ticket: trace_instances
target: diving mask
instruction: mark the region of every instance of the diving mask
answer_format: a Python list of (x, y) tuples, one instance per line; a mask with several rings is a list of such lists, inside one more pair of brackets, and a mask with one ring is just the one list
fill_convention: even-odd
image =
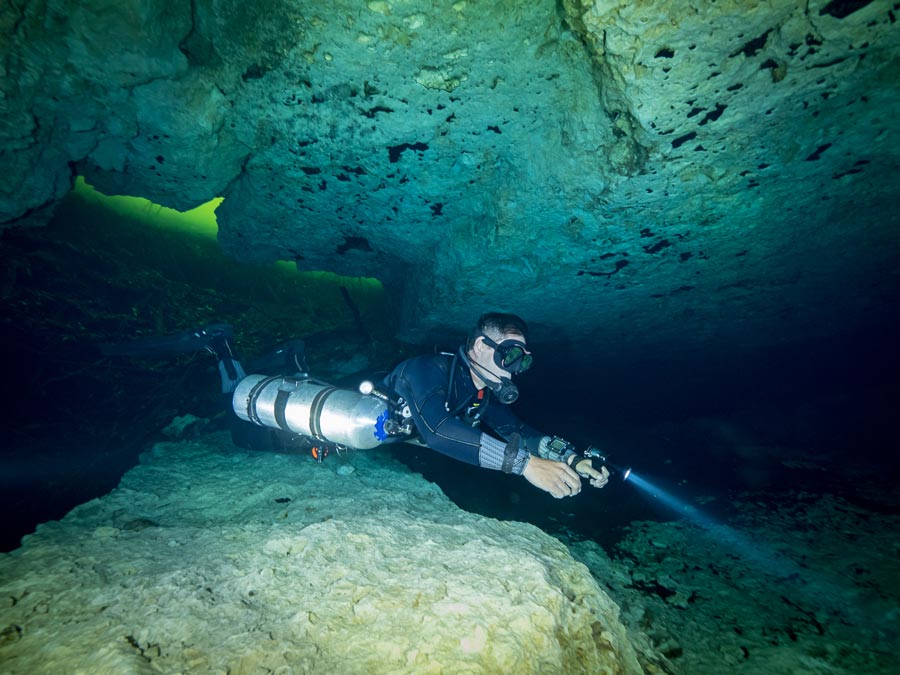
[(499, 343), (493, 340), (485, 334), (481, 332), (481, 336), (486, 344), (494, 349), (493, 356), (494, 363), (500, 368), (511, 373), (521, 373), (527, 371), (533, 363), (533, 356), (526, 348), (525, 343), (514, 338), (505, 339)]

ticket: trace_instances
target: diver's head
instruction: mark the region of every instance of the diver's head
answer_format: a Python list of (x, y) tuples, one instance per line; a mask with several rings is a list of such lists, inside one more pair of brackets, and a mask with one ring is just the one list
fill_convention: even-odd
[(473, 381), (477, 388), (488, 387), (502, 403), (513, 403), (518, 397), (518, 390), (511, 380), (512, 375), (523, 372), (531, 367), (533, 358), (526, 345), (527, 337), (527, 324), (517, 315), (492, 312), (482, 315), (470, 333), (466, 349)]

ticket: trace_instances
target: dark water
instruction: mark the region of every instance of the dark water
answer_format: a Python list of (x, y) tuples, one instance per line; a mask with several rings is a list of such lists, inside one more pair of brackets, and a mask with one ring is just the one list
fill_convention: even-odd
[[(245, 355), (259, 354), (272, 345), (297, 336), (311, 336), (317, 358), (327, 361), (346, 348), (346, 334), (355, 332), (355, 319), (339, 288), (344, 284), (367, 322), (384, 314), (383, 293), (355, 281), (313, 283), (264, 266), (238, 265), (221, 254), (213, 241), (158, 230), (101, 209), (72, 195), (59, 208), (49, 227), (3, 229), (0, 246), (5, 271), (0, 279), (0, 326), (3, 336), (4, 405), (0, 406), (0, 426), (5, 433), (0, 452), (0, 491), (3, 516), (0, 527), (0, 550), (11, 550), (38, 523), (62, 517), (68, 510), (115, 487), (123, 473), (137, 463), (140, 452), (162, 437), (160, 430), (176, 416), (188, 413), (209, 419), (222, 414), (216, 361), (203, 351), (150, 358), (104, 358), (95, 345), (179, 332), (217, 322), (232, 323), (238, 336), (235, 348)], [(376, 357), (393, 323), (382, 319), (371, 329), (378, 346), (368, 350)]]
[[(2, 551), (12, 550), (37, 523), (62, 517), (71, 507), (110, 491), (174, 416), (190, 412), (224, 428), (215, 362), (202, 352), (161, 358), (112, 360), (97, 354), (95, 343), (178, 331), (220, 320), (235, 323), (241, 351), (252, 355), (281, 340), (317, 333), (326, 336), (312, 343), (311, 363), (353, 354), (353, 343), (338, 337), (353, 330), (353, 317), (333, 288), (300, 292), (247, 281), (252, 271), (240, 270), (241, 284), (222, 280), (235, 269), (227, 260), (192, 273), (191, 247), (174, 240), (158, 240), (74, 202), (63, 206), (54, 225), (44, 230), (5, 230), (1, 244), (6, 273), (2, 289), (5, 393), (2, 409)], [(727, 518), (733, 496), (752, 492), (757, 500), (795, 489), (843, 495), (876, 511), (897, 511), (893, 487), (898, 477), (897, 411), (900, 400), (899, 330), (895, 317), (883, 317), (864, 330), (847, 330), (839, 337), (782, 346), (754, 353), (706, 352), (620, 363), (611, 354), (558, 355), (552, 344), (534, 344), (537, 366), (519, 380), (522, 396), (515, 408), (521, 417), (543, 431), (565, 437), (581, 447), (593, 445), (713, 517)], [(678, 515), (626, 482), (614, 479), (602, 492), (588, 487), (575, 499), (555, 500), (518, 478), (463, 465), (421, 448), (399, 446), (384, 450), (436, 483), (464, 509), (501, 519), (527, 520), (551, 532), (612, 545), (633, 520), (674, 518)], [(387, 368), (416, 348), (392, 343), (385, 308), (361, 297), (359, 305), (379, 347), (367, 354), (372, 368)], [(298, 298), (305, 304), (293, 308), (287, 300)]]
[[(776, 501), (788, 493), (835, 494), (875, 512), (900, 512), (895, 486), (900, 475), (900, 452), (895, 450), (897, 404), (900, 399), (898, 356), (891, 339), (875, 346), (870, 335), (852, 335), (841, 339), (801, 345), (710, 363), (708, 355), (676, 366), (659, 364), (644, 371), (632, 369), (617, 379), (609, 377), (614, 367), (601, 374), (581, 368), (566, 375), (566, 363), (540, 365), (520, 381), (523, 394), (516, 406), (520, 415), (540, 429), (566, 437), (580, 446), (596, 445), (617, 465), (631, 468), (658, 487), (712, 519), (727, 520), (734, 512), (733, 500)], [(611, 547), (633, 520), (667, 520), (684, 516), (616, 475), (602, 491), (585, 486), (578, 497), (556, 501), (515, 477), (500, 476), (439, 457), (423, 449), (394, 454), (441, 486), (447, 494), (466, 509), (500, 518), (530, 521), (548, 531), (594, 540)], [(610, 380), (620, 383), (615, 388), (602, 385)]]

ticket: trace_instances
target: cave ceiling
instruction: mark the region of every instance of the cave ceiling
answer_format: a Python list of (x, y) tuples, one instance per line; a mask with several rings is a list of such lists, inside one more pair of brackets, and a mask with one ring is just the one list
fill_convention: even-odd
[(900, 34), (897, 4), (883, 1), (664, 2), (339, 0), (335, 2), (204, 0), (184, 4), (150, 0), (75, 1), (6, 3), (0, 12), (2, 72), (0, 146), (5, 178), (0, 189), (0, 221), (7, 226), (44, 224), (79, 174), (103, 193), (138, 195), (181, 210), (224, 196), (217, 212), (221, 247), (240, 261), (294, 260), (299, 268), (382, 279), (400, 316), (401, 337), (419, 341), (466, 325), (486, 307), (515, 311), (528, 318), (539, 338), (554, 336), (611, 350), (713, 345), (752, 346), (834, 332), (896, 311), (898, 302), (898, 115), (900, 105)]

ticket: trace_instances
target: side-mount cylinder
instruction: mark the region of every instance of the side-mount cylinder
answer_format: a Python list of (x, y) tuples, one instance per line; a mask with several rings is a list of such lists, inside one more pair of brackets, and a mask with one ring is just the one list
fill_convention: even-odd
[(311, 379), (295, 379), (283, 376), (248, 375), (236, 386), (232, 401), (234, 411), (240, 419), (264, 426), (282, 430), (343, 446), (359, 449), (373, 449), (388, 438), (384, 423), (391, 417), (386, 403), (378, 397), (340, 388)]

